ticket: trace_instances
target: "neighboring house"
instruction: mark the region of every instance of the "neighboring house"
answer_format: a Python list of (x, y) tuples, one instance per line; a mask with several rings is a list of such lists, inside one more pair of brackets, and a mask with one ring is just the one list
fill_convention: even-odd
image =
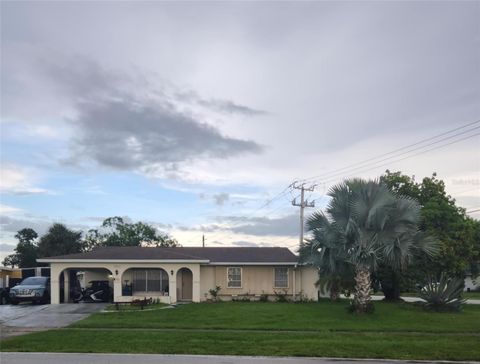
[(480, 290), (480, 275), (476, 277), (475, 277), (470, 273), (466, 274), (464, 291), (469, 291), (467, 292)]
[(10, 287), (10, 279), (15, 278), (21, 278), (21, 270), (2, 266), (0, 266), (0, 288), (6, 288)]
[(1, 266), (0, 267), (0, 288), (7, 288), (11, 287), (21, 281), (24, 277), (24, 269), (20, 268), (12, 268)]
[(65, 287), (65, 301), (69, 300), (68, 294), (72, 277), (79, 271), (84, 277), (89, 274), (97, 279), (110, 280), (113, 289), (115, 302), (127, 302), (133, 299), (147, 297), (159, 298), (162, 302), (173, 303), (179, 301), (201, 302), (211, 298), (209, 291), (217, 286), (221, 287), (219, 297), (226, 300), (247, 296), (256, 300), (263, 294), (269, 295), (272, 300), (276, 293), (286, 293), (293, 300), (300, 296), (317, 301), (318, 293), (315, 283), (318, 279), (317, 269), (310, 267), (298, 265), (298, 257), (287, 248), (239, 247), (177, 247), (173, 248), (137, 247), (109, 247), (96, 249), (90, 252), (37, 259), (42, 263), (49, 263), (51, 268), (51, 304), (60, 303), (60, 285)]

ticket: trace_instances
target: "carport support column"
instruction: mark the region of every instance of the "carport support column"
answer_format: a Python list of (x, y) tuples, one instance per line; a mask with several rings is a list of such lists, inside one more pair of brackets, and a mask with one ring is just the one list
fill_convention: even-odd
[(51, 264), (51, 279), (50, 277), (51, 285), (51, 304), (60, 304), (60, 275), (63, 269), (55, 264)]
[(169, 291), (170, 303), (176, 303), (177, 301), (177, 272), (176, 270), (172, 270), (167, 272), (169, 275)]
[(118, 302), (121, 301), (122, 293), (122, 282), (121, 280), (122, 274), (119, 274), (114, 276), (113, 285), (113, 296), (114, 302)]
[(63, 274), (64, 274), (64, 303), (68, 303), (70, 300), (70, 270), (66, 269)]
[(193, 279), (192, 286), (193, 284), (192, 291), (192, 301), (195, 302), (200, 302), (201, 300), (200, 278), (200, 265), (196, 265), (195, 267), (192, 267), (192, 281)]

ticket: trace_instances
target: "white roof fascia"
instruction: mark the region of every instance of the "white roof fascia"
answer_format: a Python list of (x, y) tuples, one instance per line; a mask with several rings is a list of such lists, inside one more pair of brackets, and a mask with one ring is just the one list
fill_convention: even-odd
[(209, 260), (205, 260), (171, 259), (124, 259), (55, 259), (44, 258), (40, 259), (37, 259), (37, 262), (42, 263), (209, 263)]
[(293, 266), (297, 264), (296, 262), (212, 262), (208, 264), (211, 265), (241, 265), (258, 266), (262, 266), (269, 265), (267, 266), (274, 265), (291, 265)]

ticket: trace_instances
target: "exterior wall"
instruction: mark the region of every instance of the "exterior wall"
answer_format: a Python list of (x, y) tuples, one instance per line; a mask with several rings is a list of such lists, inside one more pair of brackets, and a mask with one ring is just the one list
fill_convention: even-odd
[[(224, 300), (228, 300), (236, 296), (253, 296), (253, 300), (263, 294), (268, 294), (272, 300), (276, 292), (282, 293), (286, 292), (288, 296), (294, 297), (294, 292), (297, 299), (301, 293), (306, 299), (318, 300), (317, 289), (314, 284), (318, 279), (317, 270), (310, 267), (288, 267), (288, 288), (278, 288), (274, 287), (274, 270), (275, 266), (252, 266), (230, 265), (228, 266), (202, 266), (201, 297), (201, 301), (212, 298), (208, 291), (217, 286), (221, 287), (219, 297)], [(227, 288), (227, 267), (242, 267), (242, 288)]]
[(204, 301), (212, 297), (209, 293), (209, 290), (214, 288), (218, 285), (216, 281), (215, 276), (216, 266), (211, 266), (203, 265), (200, 267), (201, 273), (201, 280), (200, 284), (201, 296), (201, 300)]
[(319, 278), (317, 269), (312, 267), (303, 266), (298, 268), (298, 272), (301, 273), (297, 275), (297, 284), (298, 294), (302, 293), (304, 297), (310, 300), (318, 300), (318, 289), (315, 285)]

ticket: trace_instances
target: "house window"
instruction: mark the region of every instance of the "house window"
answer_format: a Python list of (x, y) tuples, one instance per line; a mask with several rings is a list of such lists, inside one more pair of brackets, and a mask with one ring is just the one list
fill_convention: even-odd
[(154, 293), (158, 294), (161, 293), (166, 294), (169, 290), (169, 285), (168, 274), (162, 269), (133, 269), (132, 275), (133, 277), (132, 284), (133, 292), (139, 292)]
[(286, 267), (275, 267), (274, 270), (274, 287), (277, 288), (288, 288), (288, 268)]
[(230, 288), (241, 288), (242, 286), (242, 269), (239, 267), (228, 267), (227, 270), (227, 287)]

